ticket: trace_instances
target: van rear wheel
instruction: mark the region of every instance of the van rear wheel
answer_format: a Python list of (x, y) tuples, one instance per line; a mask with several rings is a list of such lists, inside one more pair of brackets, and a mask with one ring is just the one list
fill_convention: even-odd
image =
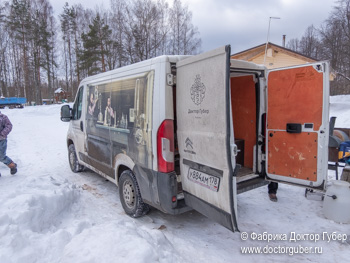
[(149, 209), (149, 206), (143, 202), (135, 176), (132, 171), (128, 170), (124, 170), (119, 179), (119, 194), (122, 205), (125, 212), (130, 216), (134, 218), (140, 217), (148, 213)]
[(68, 154), (69, 162), (71, 170), (75, 173), (81, 172), (83, 170), (84, 166), (80, 165), (78, 161), (76, 153), (74, 144), (70, 144), (68, 148)]

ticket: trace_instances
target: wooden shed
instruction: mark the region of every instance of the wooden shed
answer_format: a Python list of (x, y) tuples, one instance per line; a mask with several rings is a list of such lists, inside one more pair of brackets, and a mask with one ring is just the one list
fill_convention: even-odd
[(59, 88), (57, 89), (56, 89), (54, 93), (55, 93), (55, 102), (58, 103), (62, 103), (62, 102), (67, 100), (68, 95), (66, 91), (64, 89), (60, 88)]
[[(286, 48), (269, 42), (267, 48), (265, 66), (270, 69), (284, 67), (293, 66), (312, 62), (316, 62), (316, 60), (310, 57), (305, 56), (292, 50)], [(257, 64), (264, 64), (264, 59), (265, 53), (266, 43), (260, 45), (232, 55), (231, 58), (253, 62)]]

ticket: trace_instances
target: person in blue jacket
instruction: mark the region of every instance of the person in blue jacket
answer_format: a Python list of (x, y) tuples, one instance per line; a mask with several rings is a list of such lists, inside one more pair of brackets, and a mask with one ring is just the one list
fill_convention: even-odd
[(12, 175), (16, 173), (17, 171), (17, 164), (13, 162), (11, 158), (10, 158), (6, 155), (7, 145), (7, 137), (10, 132), (11, 132), (12, 128), (12, 124), (7, 116), (3, 114), (0, 111), (0, 161), (9, 167)]

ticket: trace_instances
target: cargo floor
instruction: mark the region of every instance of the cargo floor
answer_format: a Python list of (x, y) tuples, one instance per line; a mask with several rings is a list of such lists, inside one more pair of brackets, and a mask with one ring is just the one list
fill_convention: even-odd
[(253, 173), (252, 169), (247, 167), (241, 167), (238, 171), (237, 177), (241, 177), (246, 175), (251, 174)]

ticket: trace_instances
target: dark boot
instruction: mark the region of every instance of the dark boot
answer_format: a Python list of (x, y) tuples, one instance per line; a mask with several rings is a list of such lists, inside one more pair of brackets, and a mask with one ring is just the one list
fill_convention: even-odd
[(13, 162), (8, 165), (8, 166), (10, 169), (10, 171), (12, 175), (15, 174), (16, 174), (17, 170), (17, 164)]
[(269, 196), (270, 200), (274, 202), (277, 202), (278, 200), (276, 194), (272, 193), (270, 193)]

